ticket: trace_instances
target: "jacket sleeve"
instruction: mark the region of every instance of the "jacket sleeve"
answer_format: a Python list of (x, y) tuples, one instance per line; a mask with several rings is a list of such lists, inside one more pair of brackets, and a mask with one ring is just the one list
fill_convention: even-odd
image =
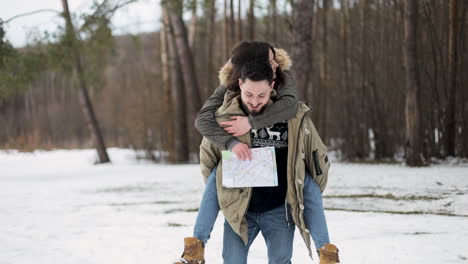
[(198, 131), (205, 137), (215, 144), (221, 149), (227, 149), (228, 143), (236, 138), (226, 132), (219, 125), (216, 121), (215, 117), (215, 113), (218, 108), (223, 104), (224, 96), (226, 92), (226, 87), (221, 85), (217, 88), (205, 103), (201, 109), (198, 113), (195, 120), (195, 126)]
[(203, 177), (205, 181), (205, 183), (213, 170), (218, 164), (221, 160), (221, 155), (219, 149), (210, 141), (206, 138), (204, 137), (200, 146), (200, 162), (201, 170)]
[(327, 149), (320, 137), (311, 119), (307, 116), (306, 116), (301, 129), (304, 129), (304, 143), (305, 161), (306, 165), (310, 172), (313, 178), (320, 188), (321, 192), (325, 190), (328, 180), (328, 175), (330, 164), (327, 154)]
[(285, 83), (276, 91), (278, 100), (273, 104), (268, 107), (260, 114), (253, 116), (249, 114), (249, 122), (253, 128), (258, 129), (292, 118), (296, 115), (298, 108), (298, 102), (296, 94), (296, 83), (294, 78), (291, 72), (287, 71), (284, 72), (285, 78)]

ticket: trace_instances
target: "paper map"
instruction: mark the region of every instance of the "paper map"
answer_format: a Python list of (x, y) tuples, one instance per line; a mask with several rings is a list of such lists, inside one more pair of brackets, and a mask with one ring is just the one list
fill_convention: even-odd
[(252, 160), (243, 161), (238, 159), (235, 153), (228, 151), (222, 151), (222, 172), (223, 176), (222, 183), (225, 188), (250, 187), (265, 187), (278, 186), (278, 181), (275, 152), (274, 147), (265, 147), (263, 148), (255, 148), (251, 149), (252, 155)]

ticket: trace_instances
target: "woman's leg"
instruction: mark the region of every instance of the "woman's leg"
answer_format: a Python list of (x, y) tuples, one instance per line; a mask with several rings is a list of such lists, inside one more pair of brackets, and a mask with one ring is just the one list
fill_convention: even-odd
[(217, 194), (216, 181), (216, 166), (208, 178), (203, 196), (200, 205), (194, 228), (193, 238), (194, 237), (201, 240), (205, 245), (209, 239), (219, 211), (219, 207)]
[(311, 236), (315, 243), (316, 249), (322, 248), (325, 244), (329, 243), (329, 236), (322, 200), (322, 195), (320, 189), (316, 183), (312, 178), (309, 172), (306, 172), (304, 183), (304, 188), (303, 192), (304, 198), (304, 219)]

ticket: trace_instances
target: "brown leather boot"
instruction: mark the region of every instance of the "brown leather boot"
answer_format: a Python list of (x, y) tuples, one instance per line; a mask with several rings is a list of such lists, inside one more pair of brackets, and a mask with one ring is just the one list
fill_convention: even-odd
[(335, 245), (327, 243), (323, 248), (319, 249), (319, 252), (320, 264), (331, 264), (340, 263), (339, 259), (338, 252), (339, 251)]
[(184, 251), (180, 260), (174, 264), (205, 264), (204, 255), (204, 246), (203, 242), (193, 237), (187, 237), (185, 238), (184, 239)]

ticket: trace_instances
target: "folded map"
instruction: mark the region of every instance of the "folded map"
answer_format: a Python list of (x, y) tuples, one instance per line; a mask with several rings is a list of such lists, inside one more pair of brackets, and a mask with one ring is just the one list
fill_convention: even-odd
[(222, 185), (227, 188), (248, 187), (267, 187), (278, 186), (278, 181), (275, 152), (274, 147), (266, 147), (262, 148), (255, 148), (251, 149), (252, 155), (252, 160), (243, 161), (237, 158), (235, 153), (228, 151), (222, 151)]

